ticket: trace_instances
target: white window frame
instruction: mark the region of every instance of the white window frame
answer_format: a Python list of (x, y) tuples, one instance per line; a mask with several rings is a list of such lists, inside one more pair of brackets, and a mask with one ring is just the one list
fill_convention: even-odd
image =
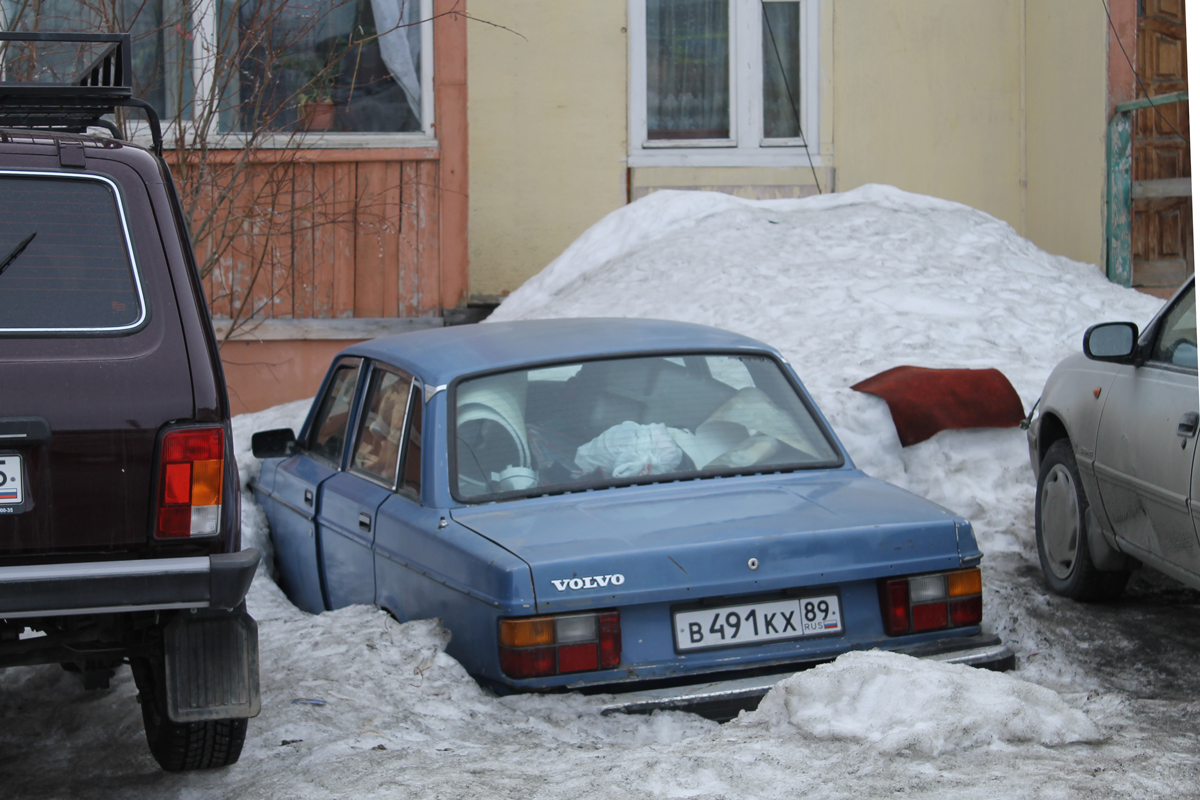
[(820, 33), (819, 0), (800, 0), (800, 117), (805, 144), (799, 139), (765, 139), (763, 135), (763, 90), (762, 3), (794, 0), (729, 0), (730, 26), (729, 56), (730, 72), (730, 138), (717, 140), (650, 140), (648, 136), (647, 107), (647, 77), (646, 0), (628, 0), (630, 55), (628, 162), (629, 167), (718, 166), (808, 167), (810, 163), (818, 167), (823, 166), (820, 156), (819, 49)]
[[(410, 132), (327, 132), (279, 133), (262, 137), (256, 146), (264, 149), (305, 147), (355, 149), (360, 148), (409, 147), (436, 146), (434, 115), (433, 0), (418, 0), (420, 4), (421, 34), (421, 106), (422, 130)], [(200, 102), (209, 97), (213, 76), (213, 62), (217, 37), (217, 0), (198, 0), (194, 14), (195, 35), (192, 53), (194, 96)], [(131, 138), (142, 144), (149, 143), (151, 137), (149, 127), (136, 112), (127, 130)], [(245, 142), (246, 135), (240, 131), (215, 132), (216, 147), (237, 148)], [(164, 120), (162, 130), (165, 143), (171, 142), (177, 135), (176, 125)]]

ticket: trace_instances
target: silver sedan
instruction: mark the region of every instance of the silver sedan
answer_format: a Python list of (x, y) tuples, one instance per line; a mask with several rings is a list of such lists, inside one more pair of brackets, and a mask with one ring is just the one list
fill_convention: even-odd
[(1131, 570), (1141, 562), (1200, 590), (1200, 466), (1195, 458), (1200, 400), (1197, 376), (1197, 340), (1195, 279), (1188, 280), (1141, 333), (1132, 321), (1096, 324), (1084, 335), (1083, 352), (1064, 359), (1051, 374), (1028, 427), (1031, 461), (1037, 476), (1035, 524), (1038, 552), (1046, 581), (1055, 593), (1082, 600), (1112, 599), (1122, 593)]

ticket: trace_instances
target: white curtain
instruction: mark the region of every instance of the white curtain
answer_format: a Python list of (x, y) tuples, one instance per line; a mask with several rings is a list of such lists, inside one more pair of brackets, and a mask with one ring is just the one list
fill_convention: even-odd
[(421, 26), (414, 24), (419, 21), (420, 0), (371, 0), (382, 58), (393, 78), (404, 90), (409, 105), (415, 117), (424, 124), (421, 118), (421, 82), (420, 78)]
[(648, 135), (650, 139), (671, 139), (726, 138), (730, 135), (729, 48), (729, 0), (647, 0), (647, 103)]

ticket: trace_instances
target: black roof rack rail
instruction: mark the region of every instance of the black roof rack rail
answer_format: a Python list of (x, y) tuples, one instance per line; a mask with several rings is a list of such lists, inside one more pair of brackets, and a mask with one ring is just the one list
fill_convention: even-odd
[(106, 128), (118, 139), (126, 138), (115, 124), (102, 118), (114, 112), (116, 107), (138, 108), (144, 112), (150, 126), (155, 154), (161, 156), (163, 145), (161, 127), (157, 112), (149, 103), (133, 96), (132, 79), (131, 36), (127, 33), (0, 32), (0, 77), (4, 77), (12, 60), (9, 53), (10, 42), (61, 42), (104, 45), (94, 60), (66, 83), (0, 80), (0, 128), (22, 128), (82, 133), (90, 127)]

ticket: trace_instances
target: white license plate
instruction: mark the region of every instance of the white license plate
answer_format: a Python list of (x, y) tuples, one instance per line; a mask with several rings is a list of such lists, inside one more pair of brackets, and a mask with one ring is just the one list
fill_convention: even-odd
[(22, 456), (14, 454), (2, 454), (0, 458), (0, 506), (11, 505), (18, 505), (24, 502), (22, 484)]
[(677, 651), (727, 647), (843, 632), (839, 601), (836, 595), (823, 596), (751, 603), (742, 605), (681, 611), (674, 614), (674, 627)]

